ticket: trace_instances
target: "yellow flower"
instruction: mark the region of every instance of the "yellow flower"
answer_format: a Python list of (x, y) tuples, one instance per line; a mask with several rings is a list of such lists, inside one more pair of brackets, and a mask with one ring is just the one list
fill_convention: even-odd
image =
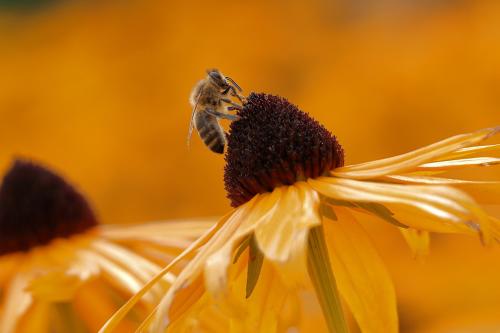
[[(23, 332), (78, 332), (97, 331), (111, 314), (129, 297), (140, 290), (142, 286), (159, 272), (160, 268), (181, 252), (190, 242), (198, 237), (212, 223), (200, 222), (157, 223), (134, 226), (100, 226), (86, 199), (61, 177), (43, 167), (28, 161), (17, 160), (6, 174), (0, 188), (0, 333)], [(149, 292), (143, 300), (137, 314), (150, 310), (162, 295), (161, 290), (171, 284), (175, 276), (170, 273), (163, 277), (159, 286)], [(120, 331), (133, 331), (134, 316), (121, 324)]]
[[(490, 151), (499, 150), (500, 145), (478, 146), (476, 144), (498, 132), (500, 128), (486, 129), (470, 134), (459, 135), (402, 155), (357, 165), (343, 166), (343, 151), (336, 139), (325, 128), (282, 98), (261, 94), (252, 94), (239, 114), (241, 119), (231, 124), (224, 180), (228, 196), (235, 209), (219, 221), (217, 225), (189, 247), (178, 259), (197, 251), (196, 255), (181, 272), (158, 306), (140, 327), (155, 332), (227, 332), (282, 332), (292, 328), (299, 329), (305, 313), (300, 294), (312, 284), (330, 331), (345, 332), (347, 328), (337, 293), (337, 289), (363, 332), (396, 332), (398, 328), (395, 293), (390, 278), (368, 236), (355, 217), (359, 213), (371, 214), (399, 229), (417, 255), (427, 253), (430, 232), (477, 234), (485, 244), (500, 237), (499, 221), (488, 215), (477, 203), (498, 202), (500, 187), (498, 182), (469, 181), (436, 177), (441, 172), (471, 166), (484, 166), (499, 163), (500, 159), (491, 157), (470, 157)], [(175, 261), (150, 282), (110, 319), (101, 332), (109, 332), (155, 282), (174, 266)]]

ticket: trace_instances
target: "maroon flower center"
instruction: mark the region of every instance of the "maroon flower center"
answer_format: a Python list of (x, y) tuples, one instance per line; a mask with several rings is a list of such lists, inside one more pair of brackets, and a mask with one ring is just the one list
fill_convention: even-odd
[(238, 114), (242, 118), (232, 123), (228, 137), (228, 144), (224, 177), (225, 187), (232, 206), (236, 207), (248, 201), (257, 194), (261, 193), (270, 192), (277, 186), (290, 185), (298, 181), (317, 177), (325, 174), (330, 170), (343, 165), (344, 161), (343, 149), (335, 137), (326, 128), (283, 98), (271, 95), (252, 93), (248, 98), (243, 108)]
[(67, 237), (84, 231), (97, 224), (96, 218), (86, 199), (61, 177), (43, 167), (28, 161), (17, 160), (6, 174), (0, 187), (0, 255), (20, 251), (26, 251), (35, 246), (46, 244), (57, 237)]

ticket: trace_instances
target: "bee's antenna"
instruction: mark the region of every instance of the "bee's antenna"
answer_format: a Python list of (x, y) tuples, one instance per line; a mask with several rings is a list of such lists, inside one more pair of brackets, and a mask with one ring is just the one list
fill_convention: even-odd
[(242, 90), (238, 84), (231, 78), (227, 76), (224, 77), (231, 82), (241, 93), (242, 91)]

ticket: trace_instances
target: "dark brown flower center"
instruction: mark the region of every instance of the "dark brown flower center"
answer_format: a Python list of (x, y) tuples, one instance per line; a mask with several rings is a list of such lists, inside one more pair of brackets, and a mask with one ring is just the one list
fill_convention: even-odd
[(67, 237), (84, 231), (97, 224), (96, 218), (85, 198), (61, 177), (39, 165), (27, 161), (17, 160), (4, 177), (0, 189), (0, 255), (20, 251), (26, 251), (35, 246), (46, 244), (57, 237)]
[(228, 137), (228, 146), (224, 178), (226, 190), (232, 206), (236, 207), (248, 201), (254, 196), (259, 193), (271, 192), (275, 187), (283, 185), (290, 185), (298, 181), (323, 175), (330, 170), (343, 165), (344, 161), (343, 149), (336, 139), (326, 128), (283, 98), (265, 94), (251, 94), (243, 108), (238, 114), (242, 118), (232, 123)]

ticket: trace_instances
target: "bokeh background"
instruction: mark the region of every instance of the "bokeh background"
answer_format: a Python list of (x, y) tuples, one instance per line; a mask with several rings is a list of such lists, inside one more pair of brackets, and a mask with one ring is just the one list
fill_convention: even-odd
[[(345, 149), (348, 164), (401, 153), (455, 134), (500, 124), (500, 1), (435, 0), (339, 0), (207, 1), (120, 0), (82, 1), (0, 0), (0, 169), (5, 170), (15, 156), (35, 159), (60, 171), (88, 195), (103, 223), (139, 223), (147, 221), (221, 215), (229, 209), (222, 182), (224, 159), (206, 149), (195, 134), (189, 151), (185, 144), (191, 109), (187, 100), (193, 84), (204, 76), (206, 68), (215, 67), (234, 78), (247, 92), (256, 91), (284, 95), (335, 132)], [(402, 332), (500, 332), (500, 249), (482, 247), (477, 240), (459, 236), (434, 236), (431, 255), (422, 262), (415, 261), (395, 230), (375, 220), (365, 222), (395, 281), (399, 299)], [(500, 168), (478, 169), (468, 175), (500, 180)]]

